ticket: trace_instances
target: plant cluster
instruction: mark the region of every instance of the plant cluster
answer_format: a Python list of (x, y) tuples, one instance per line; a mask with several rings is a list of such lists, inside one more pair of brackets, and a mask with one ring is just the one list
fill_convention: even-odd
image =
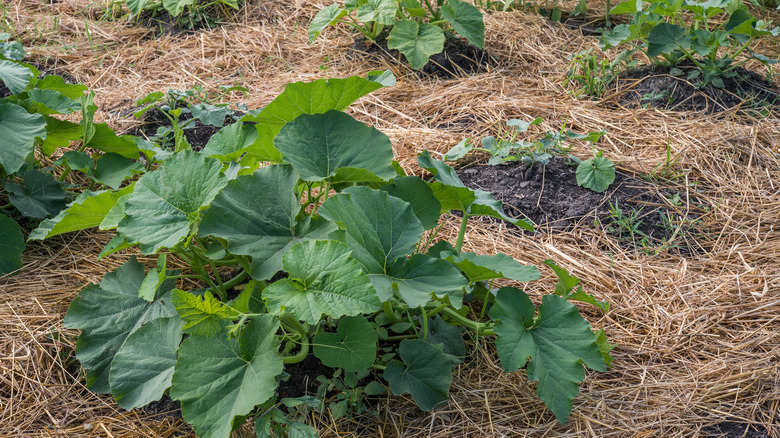
[(430, 57), (443, 51), (448, 33), (456, 32), (480, 49), (484, 47), (484, 23), (481, 11), (473, 5), (461, 0), (409, 0), (347, 0), (343, 7), (338, 4), (333, 4), (319, 11), (310, 24), (308, 31), (309, 42), (313, 43), (322, 31), (327, 27), (342, 24), (349, 26), (359, 32), (370, 42), (386, 38), (389, 49), (396, 49), (405, 56), (412, 68), (420, 69), (428, 62)]
[[(539, 305), (517, 287), (497, 287), (496, 281), (530, 282), (541, 277), (538, 269), (503, 254), (483, 255), (461, 251), (467, 224), (472, 216), (493, 216), (532, 230), (530, 224), (506, 216), (499, 201), (486, 192), (465, 187), (451, 167), (423, 151), (417, 163), (434, 176), (432, 181), (406, 175), (394, 159), (389, 137), (342, 112), (357, 98), (395, 82), (389, 71), (366, 79), (354, 77), (290, 84), (269, 106), (221, 129), (202, 151), (169, 152), (160, 164), (126, 188), (75, 201), (61, 216), (45, 222), (39, 238), (70, 230), (98, 225), (118, 233), (103, 254), (133, 246), (146, 255), (157, 254), (157, 264), (148, 271), (135, 257), (80, 292), (65, 315), (65, 327), (82, 330), (75, 348), (91, 390), (110, 394), (127, 410), (157, 400), (166, 392), (181, 403), (182, 415), (200, 437), (226, 437), (253, 414), (257, 435), (311, 433), (303, 424), (278, 414), (280, 403), (294, 409), (322, 409), (324, 394), (335, 389), (340, 395), (328, 404), (334, 415), (361, 411), (360, 394), (379, 391), (378, 384), (357, 386), (358, 377), (381, 376), (393, 394), (409, 394), (421, 409), (431, 410), (447, 402), (453, 370), (468, 356), (463, 336), (494, 338), (501, 365), (508, 373), (526, 367), (529, 379), (538, 383), (536, 392), (561, 423), (567, 420), (587, 367), (604, 372), (611, 362), (604, 330), (594, 331), (571, 301), (582, 301), (607, 312), (608, 305), (583, 292), (577, 279), (551, 261), (544, 262), (559, 276), (553, 293), (542, 296)], [(332, 379), (323, 379), (319, 400), (275, 400), (285, 365), (299, 362), (312, 354), (326, 366), (339, 369)], [(437, 239), (440, 215), (458, 211), (463, 219), (455, 244)], [(168, 269), (168, 257), (176, 256), (190, 265), (186, 273)], [(102, 196), (101, 209), (86, 217), (80, 213), (96, 196)]]
[[(125, 179), (143, 171), (143, 166), (136, 161), (140, 151), (130, 138), (117, 136), (105, 123), (96, 124), (92, 119), (97, 108), (93, 103), (93, 93), (84, 94), (88, 88), (81, 84), (69, 84), (59, 75), (40, 75), (40, 71), (32, 65), (24, 63), (25, 49), (17, 42), (8, 42), (9, 34), (0, 34), (0, 79), (7, 89), (0, 101), (0, 216), (0, 276), (22, 267), (21, 255), (25, 248), (24, 234), (18, 221), (26, 224), (57, 215), (78, 193), (78, 186), (69, 186), (65, 182), (71, 170), (78, 171), (90, 180), (89, 190), (79, 195), (79, 200), (91, 196), (91, 191), (106, 187), (117, 189)], [(61, 119), (58, 115), (72, 115), (81, 113), (81, 121), (77, 123)], [(49, 159), (61, 148), (66, 150), (55, 162)]]
[(577, 84), (580, 88), (571, 94), (579, 98), (586, 96), (596, 99), (601, 98), (609, 85), (616, 79), (621, 71), (633, 68), (637, 65), (637, 61), (630, 58), (630, 51), (623, 51), (612, 61), (595, 53), (592, 47), (571, 56), (566, 75), (564, 85)]
[(136, 17), (145, 12), (154, 17), (160, 14), (165, 13), (176, 19), (176, 23), (180, 26), (191, 29), (205, 24), (210, 27), (216, 24), (221, 16), (225, 16), (231, 10), (238, 10), (244, 2), (243, 0), (124, 0), (132, 14)]
[[(780, 35), (780, 28), (770, 29), (769, 23), (756, 19), (741, 1), (725, 0), (711, 0), (704, 2), (689, 0), (628, 0), (618, 4), (611, 10), (610, 14), (631, 14), (631, 23), (618, 25), (603, 34), (600, 44), (603, 50), (626, 42), (634, 46), (628, 51), (632, 54), (639, 50), (650, 59), (662, 58), (664, 64), (675, 67), (686, 61), (697, 67), (687, 75), (688, 81), (701, 77), (703, 84), (711, 84), (720, 88), (724, 87), (723, 78), (735, 77), (737, 68), (752, 59), (765, 64), (774, 64), (778, 61), (754, 52), (749, 45), (757, 38)], [(675, 68), (673, 74), (683, 75), (682, 69)], [(725, 23), (718, 18), (725, 14), (729, 17)]]
[(562, 143), (572, 140), (583, 140), (593, 145), (607, 132), (603, 131), (580, 134), (566, 129), (564, 124), (560, 131), (546, 131), (542, 137), (527, 141), (518, 139), (520, 134), (528, 131), (529, 127), (543, 122), (540, 117), (530, 122), (517, 119), (507, 120), (508, 132), (498, 132), (498, 138), (490, 135), (481, 139), (481, 147), (473, 145), (470, 138), (466, 138), (444, 154), (445, 161), (456, 161), (461, 159), (471, 152), (476, 151), (490, 154), (488, 165), (497, 165), (512, 161), (521, 161), (530, 165), (538, 162), (545, 166), (553, 156), (561, 156), (566, 157), (577, 163), (576, 177), (578, 184), (599, 193), (604, 192), (615, 179), (615, 173), (614, 164), (607, 158), (603, 156), (603, 151), (597, 151), (593, 147), (593, 157), (586, 160), (582, 160), (570, 154), (571, 146), (565, 147)]

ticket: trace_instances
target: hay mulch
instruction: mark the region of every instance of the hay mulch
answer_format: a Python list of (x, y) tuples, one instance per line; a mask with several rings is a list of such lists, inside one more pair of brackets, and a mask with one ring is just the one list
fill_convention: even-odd
[[(675, 161), (676, 179), (649, 178), (649, 184), (682, 192), (685, 208), (696, 213), (696, 227), (688, 233), (707, 251), (687, 253), (670, 248), (652, 256), (626, 248), (600, 230), (586, 225), (524, 237), (495, 222), (474, 220), (467, 231), (466, 250), (492, 254), (499, 251), (538, 266), (550, 257), (582, 279), (583, 288), (612, 304), (608, 314), (582, 308), (595, 328), (604, 328), (615, 347), (613, 368), (605, 373), (589, 373), (567, 424), (561, 426), (545, 408), (523, 372), (503, 373), (491, 348), (482, 348), (455, 372), (449, 405), (433, 413), (420, 412), (407, 397), (389, 397), (378, 402), (379, 416), (333, 421), (326, 414), (309, 418), (323, 436), (509, 436), (680, 437), (720, 436), (720, 431), (753, 429), (753, 436), (780, 437), (780, 120), (776, 112), (763, 119), (748, 118), (734, 111), (707, 114), (646, 109), (613, 109), (595, 102), (574, 100), (561, 85), (569, 55), (596, 45), (595, 38), (523, 11), (486, 15), (486, 48), (499, 62), (482, 74), (451, 80), (421, 78), (396, 61), (368, 62), (349, 52), (354, 38), (342, 29), (329, 29), (312, 45), (307, 45), (305, 28), (324, 1), (249, 1), (232, 23), (216, 29), (154, 37), (125, 18), (108, 20), (99, 3), (83, 0), (42, 3), (36, 0), (8, 0), (3, 4), (5, 27), (29, 49), (33, 60), (68, 73), (97, 92), (100, 118), (122, 132), (139, 123), (127, 117), (135, 100), (152, 91), (237, 84), (250, 88), (249, 96), (233, 98), (255, 109), (268, 103), (291, 81), (365, 74), (378, 68), (392, 68), (399, 83), (362, 99), (348, 110), (358, 119), (387, 133), (393, 141), (396, 157), (409, 172), (419, 172), (414, 156), (425, 148), (441, 154), (463, 138), (494, 134), (508, 118), (544, 118), (543, 130), (558, 130), (563, 123), (577, 131), (606, 129), (609, 133), (598, 145), (623, 171), (645, 176), (665, 167), (667, 147)], [(61, 327), (68, 304), (83, 286), (123, 263), (129, 255), (117, 255), (97, 262), (97, 254), (110, 237), (108, 233), (80, 232), (29, 244), (24, 267), (17, 275), (0, 278), (0, 437), (149, 437), (192, 436), (190, 428), (174, 417), (119, 409), (108, 396), (92, 394), (85, 386), (73, 350), (77, 333)], [(551, 292), (555, 281), (552, 271), (542, 267), (543, 279), (524, 287), (533, 296)], [(442, 232), (447, 237), (455, 237), (460, 219), (451, 216)], [(577, 145), (572, 152), (585, 157), (591, 152), (586, 145)], [(777, 58), (780, 45), (764, 47)], [(236, 434), (251, 437), (250, 427)], [(763, 75), (762, 66), (746, 65)]]

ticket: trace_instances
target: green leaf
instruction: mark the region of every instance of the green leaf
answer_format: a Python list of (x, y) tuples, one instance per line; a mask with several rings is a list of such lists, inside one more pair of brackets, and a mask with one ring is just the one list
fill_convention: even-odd
[(539, 279), (541, 275), (537, 268), (532, 265), (523, 265), (505, 254), (501, 253), (494, 255), (478, 255), (474, 253), (466, 253), (456, 254), (452, 252), (445, 252), (439, 256), (444, 258), (462, 270), (465, 275), (469, 278), (470, 283), (501, 278), (506, 278), (521, 282), (527, 282)]
[(363, 316), (345, 317), (338, 321), (337, 333), (331, 333), (321, 332), (313, 338), (313, 353), (324, 365), (335, 368), (342, 368), (347, 371), (361, 372), (367, 369), (373, 364), (376, 357), (378, 336), (370, 323)]
[(0, 214), (0, 277), (22, 267), (22, 261), (21, 256), (25, 248), (24, 234), (22, 233), (21, 228), (14, 220), (7, 216)]
[(139, 15), (143, 9), (148, 0), (127, 0), (127, 4), (128, 8), (132, 13), (134, 15)]
[(312, 426), (296, 421), (290, 424), (288, 428), (287, 434), (287, 438), (315, 438), (319, 437), (317, 430)]
[(245, 116), (241, 121), (257, 122), (258, 140), (249, 150), (258, 160), (277, 162), (281, 160), (281, 154), (274, 146), (274, 139), (284, 125), (303, 114), (320, 114), (332, 110), (343, 110), (356, 100), (369, 93), (384, 87), (389, 80), (387, 76), (372, 74), (370, 80), (354, 76), (344, 79), (323, 79), (311, 82), (297, 82), (288, 84), (283, 92), (278, 96), (256, 116)]
[(2, 33), (0, 36), (0, 56), (10, 60), (19, 61), (23, 60), (26, 55), (24, 48), (18, 41), (6, 42), (7, 39), (11, 37), (11, 35), (7, 33)]
[(234, 254), (252, 256), (252, 269), (250, 273), (256, 280), (267, 280), (282, 268), (282, 255), (295, 244), (310, 239), (325, 239), (336, 228), (333, 224), (317, 216), (307, 216), (302, 220), (296, 219), (301, 209), (300, 197), (295, 191), (299, 178), (296, 172), (289, 165), (275, 165), (262, 168), (251, 175), (241, 176), (230, 182), (211, 203), (211, 207), (205, 214), (199, 228), (200, 235), (212, 235), (223, 239), (227, 242), (229, 251)]
[(200, 438), (227, 438), (231, 431), (234, 419), (249, 414), (254, 407), (272, 397), (278, 384), (275, 378), (283, 370), (283, 361), (278, 352), (279, 344), (275, 336), (279, 321), (268, 315), (253, 317), (237, 337), (230, 340), (225, 332), (209, 337), (192, 335), (181, 344), (178, 353), (178, 360), (175, 366), (170, 395), (181, 402), (182, 415)]
[(0, 138), (4, 139), (0, 145), (0, 164), (5, 170), (7, 174), (15, 173), (21, 168), (29, 154), (33, 152), (36, 138), (45, 139), (47, 135), (46, 122), (43, 116), (39, 114), (30, 114), (21, 106), (10, 103), (0, 103)]
[(420, 69), (428, 63), (430, 56), (443, 52), (444, 44), (446, 39), (443, 31), (440, 27), (427, 23), (419, 24), (415, 21), (411, 20), (399, 20), (394, 25), (387, 39), (389, 49), (397, 49), (405, 56), (413, 69)]
[(328, 6), (319, 11), (309, 25), (308, 32), (309, 44), (312, 44), (323, 30), (327, 27), (335, 24), (338, 19), (346, 15), (348, 13), (340, 9), (339, 5), (334, 3), (334, 4)]
[(37, 228), (30, 233), (29, 240), (41, 240), (65, 233), (95, 227), (101, 224), (110, 210), (117, 202), (120, 197), (132, 192), (133, 186), (129, 186), (117, 192), (109, 191), (96, 192), (86, 191), (81, 194), (54, 218), (44, 220)]
[(443, 159), (445, 161), (455, 161), (459, 160), (465, 156), (473, 150), (473, 146), (470, 142), (470, 139), (467, 138), (462, 140), (444, 154)]
[(598, 193), (603, 193), (615, 179), (616, 174), (613, 163), (607, 157), (593, 157), (580, 163), (576, 170), (576, 177), (578, 185), (585, 187)]
[(351, 257), (349, 248), (338, 241), (304, 241), (293, 246), (283, 257), (283, 266), (290, 276), (269, 285), (262, 293), (270, 312), (279, 313), (282, 309), (294, 315), (299, 319), (311, 324), (317, 323), (323, 314), (336, 318), (346, 315), (350, 316), (376, 311), (381, 304), (368, 277), (362, 270), (360, 265)]
[(507, 287), (498, 290), (495, 303), (490, 312), (490, 317), (495, 320), (496, 346), (500, 362), (505, 371), (511, 372), (527, 365), (527, 375), (530, 380), (537, 382), (537, 393), (562, 424), (567, 420), (572, 408), (572, 401), (579, 392), (578, 384), (586, 378), (583, 363), (593, 370), (606, 371), (606, 366), (589, 323), (583, 319), (576, 307), (564, 299), (555, 295), (543, 295), (538, 318), (534, 319), (535, 309), (527, 295), (519, 289)]
[(156, 319), (177, 316), (175, 310), (171, 304), (168, 291), (172, 289), (174, 281), (167, 281), (157, 291), (154, 301), (150, 302), (138, 297), (138, 291), (144, 278), (144, 267), (133, 256), (122, 266), (104, 276), (99, 285), (90, 284), (80, 292), (78, 296), (71, 304), (64, 319), (65, 328), (82, 330), (76, 345), (76, 356), (85, 370), (87, 384), (93, 392), (106, 393), (110, 392), (109, 379), (110, 364), (128, 336), (143, 325)]
[(218, 127), (223, 127), (226, 118), (231, 109), (227, 106), (217, 106), (201, 102), (197, 104), (191, 104), (189, 107), (192, 117), (200, 120), (202, 124)]
[(66, 206), (68, 194), (63, 190), (61, 185), (52, 175), (36, 170), (29, 170), (24, 172), (23, 177), (24, 184), (6, 183), (5, 188), (8, 193), (8, 199), (24, 216), (42, 219), (51, 216), (55, 216)]
[(408, 176), (394, 179), (392, 183), (384, 186), (380, 189), (393, 196), (407, 202), (411, 205), (415, 215), (420, 221), (426, 230), (435, 228), (438, 224), (441, 208), (441, 204), (434, 195), (432, 190), (429, 185), (418, 177), (414, 176)]
[(324, 114), (302, 115), (283, 126), (273, 143), (284, 156), (284, 160), (290, 163), (305, 181), (320, 181), (335, 175), (336, 170), (343, 167), (365, 169), (382, 178), (388, 179), (397, 175), (392, 165), (393, 155), (392, 144), (387, 136), (375, 128), (366, 126), (345, 113), (332, 109)]
[(44, 117), (46, 124), (46, 137), (41, 146), (42, 151), (46, 156), (50, 156), (59, 148), (65, 148), (69, 147), (71, 142), (81, 139), (82, 131), (81, 125), (52, 117)]
[(33, 78), (35, 78), (35, 73), (23, 64), (8, 60), (0, 60), (0, 79), (13, 94), (19, 94), (25, 91), (25, 90)]
[(177, 317), (169, 317), (156, 319), (141, 327), (131, 334), (114, 357), (109, 375), (109, 383), (115, 399), (122, 408), (129, 410), (161, 399), (166, 389), (170, 386), (177, 358), (176, 353), (182, 338), (182, 321)]
[(47, 75), (38, 81), (35, 85), (38, 90), (49, 90), (58, 92), (62, 95), (70, 99), (74, 99), (75, 100), (81, 98), (88, 89), (84, 84), (71, 84), (66, 82), (61, 76), (55, 75)]
[(631, 41), (639, 37), (640, 26), (638, 25), (619, 24), (612, 29), (604, 32), (601, 37), (599, 45), (604, 50), (617, 46), (625, 42)]
[(191, 6), (195, 4), (195, 0), (161, 0), (164, 7), (169, 13), (172, 17), (178, 17), (184, 11), (185, 7)]
[(131, 136), (117, 136), (113, 129), (109, 127), (104, 123), (94, 124), (94, 133), (87, 143), (88, 147), (102, 151), (107, 153), (112, 152), (123, 156), (130, 159), (138, 159), (140, 155), (138, 146)]
[(442, 19), (443, 18), (452, 25), (453, 29), (460, 35), (476, 46), (481, 49), (484, 47), (484, 38), (485, 28), (483, 20), (483, 16), (479, 9), (473, 5), (460, 0), (449, 0), (441, 8)]
[(357, 20), (364, 23), (374, 22), (380, 25), (391, 25), (395, 23), (396, 19), (396, 10), (398, 6), (396, 0), (367, 0), (367, 2), (357, 8)]
[(481, 190), (473, 190), (465, 186), (458, 176), (454, 169), (442, 161), (434, 159), (428, 154), (428, 150), (418, 154), (418, 163), (421, 167), (435, 175), (437, 182), (430, 184), (435, 196), (441, 203), (443, 211), (457, 210), (462, 211), (470, 216), (484, 215), (501, 219), (530, 231), (534, 228), (524, 220), (511, 218), (503, 212), (503, 202), (494, 199), (491, 193)]
[(219, 191), (227, 184), (227, 179), (220, 171), (222, 164), (217, 160), (189, 151), (184, 151), (165, 161), (157, 170), (144, 174), (138, 181), (125, 207), (126, 217), (119, 223), (118, 232), (131, 241), (140, 243), (142, 254), (156, 253), (162, 247), (174, 247), (192, 232), (192, 226), (197, 223), (199, 212), (210, 204)]
[[(558, 280), (555, 286), (555, 293), (560, 296), (568, 300), (575, 300), (584, 302), (596, 306), (606, 313), (609, 309), (609, 303), (605, 301), (597, 301), (592, 295), (585, 293), (579, 285), (580, 281), (577, 277), (571, 276), (565, 268), (558, 266), (552, 259), (548, 259), (543, 262), (556, 273)], [(573, 293), (570, 293), (576, 286), (577, 290)]]
[(431, 344), (418, 340), (402, 340), (399, 349), (399, 354), (404, 363), (394, 360), (388, 363), (384, 372), (384, 378), (388, 381), (391, 391), (396, 395), (407, 393), (411, 394), (416, 404), (424, 411), (430, 411), (443, 404), (448, 400), (448, 393), (452, 378), (450, 363), (445, 354)]
[(236, 314), (210, 293), (206, 292), (203, 296), (198, 296), (186, 291), (176, 289), (171, 294), (172, 302), (181, 318), (184, 322), (183, 330), (184, 332), (206, 337), (213, 336), (221, 331), (226, 321)]
[(244, 124), (240, 122), (225, 126), (210, 138), (208, 142), (201, 152), (204, 155), (217, 158), (223, 161), (237, 161), (257, 139), (257, 128), (250, 124)]
[[(433, 320), (429, 319), (428, 327), (430, 332), (424, 340), (435, 346), (441, 346), (442, 350), (450, 362), (453, 369), (463, 362), (466, 355), (466, 347), (461, 332), (459, 328), (448, 323), (438, 315)], [(421, 331), (420, 336), (424, 335)]]
[(353, 257), (365, 267), (366, 271), (371, 274), (384, 274), (395, 259), (411, 254), (425, 229), (417, 218), (410, 204), (385, 192), (364, 187), (357, 186), (346, 189), (342, 193), (328, 199), (319, 209), (319, 213), (324, 217), (338, 223), (346, 232), (346, 242), (353, 251)]
[(31, 101), (37, 109), (37, 112), (44, 115), (59, 114), (70, 114), (80, 110), (80, 104), (74, 100), (69, 98), (54, 90), (34, 89), (28, 92)]
[(611, 9), (609, 13), (612, 14), (631, 14), (642, 10), (643, 6), (643, 0), (627, 0), (618, 4)]
[(612, 367), (612, 356), (608, 353), (618, 345), (616, 344), (610, 344), (607, 339), (605, 331), (602, 329), (596, 332), (596, 342), (598, 346), (607, 367), (610, 368)]
[(130, 178), (135, 175), (144, 172), (144, 168), (143, 164), (137, 161), (127, 158), (115, 153), (105, 153), (96, 160), (96, 166), (91, 176), (96, 181), (106, 185), (114, 189), (118, 189), (125, 180)]
[(647, 53), (650, 59), (662, 54), (667, 54), (679, 49), (688, 49), (691, 43), (691, 39), (687, 34), (686, 29), (680, 25), (667, 23), (661, 23), (653, 27), (648, 34), (648, 40)]
[(414, 254), (408, 259), (402, 257), (390, 265), (387, 274), (371, 275), (371, 281), (381, 301), (386, 301), (394, 297), (394, 291), (397, 291), (401, 298), (413, 309), (430, 303), (433, 294), (440, 298), (448, 297), (452, 305), (458, 310), (462, 305), (464, 290), (468, 286), (468, 282), (451, 263), (441, 259), (431, 257), (424, 254)]

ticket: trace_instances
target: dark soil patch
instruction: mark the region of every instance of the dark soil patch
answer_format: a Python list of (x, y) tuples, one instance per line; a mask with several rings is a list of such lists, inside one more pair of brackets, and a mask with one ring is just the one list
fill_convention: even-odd
[(146, 37), (153, 38), (158, 38), (164, 36), (189, 35), (201, 30), (214, 28), (220, 25), (223, 20), (227, 20), (228, 11), (221, 11), (218, 9), (227, 9), (227, 6), (215, 5), (198, 14), (189, 14), (186, 9), (178, 18), (171, 15), (164, 9), (156, 10), (145, 10), (140, 13), (136, 21), (139, 26), (146, 27), (152, 31)]
[(182, 416), (180, 402), (172, 399), (166, 393), (160, 400), (152, 402), (140, 408), (141, 411), (147, 416), (154, 419), (172, 418), (173, 419), (179, 420), (183, 418)]
[[(458, 37), (448, 36), (442, 52), (431, 57), (429, 62), (417, 73), (421, 75), (432, 75), (442, 78), (449, 78), (485, 72), (490, 68), (498, 65), (497, 61), (485, 51), (473, 45), (466, 40)], [(360, 57), (371, 57), (380, 60), (384, 58), (407, 64), (405, 57), (396, 50), (388, 49), (386, 39), (380, 39), (373, 43), (362, 37), (355, 40), (350, 53)]]
[(762, 426), (760, 424), (752, 425), (739, 422), (723, 422), (703, 430), (704, 437), (741, 438), (770, 438), (769, 432)]
[(630, 108), (646, 108), (651, 107), (677, 111), (697, 111), (709, 114), (736, 109), (745, 114), (756, 115), (766, 117), (780, 113), (780, 89), (773, 83), (768, 81), (756, 73), (742, 68), (736, 69), (737, 75), (730, 78), (723, 78), (724, 88), (718, 88), (711, 84), (703, 85), (700, 77), (689, 82), (685, 77), (696, 68), (690, 65), (676, 66), (679, 71), (675, 71), (670, 67), (651, 65), (632, 70), (622, 75), (618, 80), (616, 86), (618, 94), (614, 101), (619, 105)]
[(289, 378), (280, 382), (280, 384), (276, 391), (277, 399), (288, 398), (294, 398), (306, 395), (316, 395), (319, 383), (316, 378), (321, 375), (329, 377), (333, 375), (335, 369), (323, 365), (321, 361), (310, 353), (303, 361), (285, 366), (284, 372), (289, 374)]
[[(626, 248), (637, 248), (637, 242), (644, 238), (646, 244), (657, 247), (674, 235), (676, 227), (680, 228), (675, 237), (679, 241), (686, 238), (686, 231), (690, 226), (690, 218), (683, 217), (684, 208), (674, 208), (663, 198), (674, 198), (675, 193), (671, 191), (660, 193), (645, 182), (630, 175), (618, 172), (614, 183), (602, 194), (576, 185), (576, 166), (570, 164), (566, 158), (554, 157), (545, 167), (538, 163), (531, 166), (518, 161), (496, 166), (479, 166), (464, 168), (457, 173), (467, 186), (492, 192), (496, 199), (503, 201), (506, 213), (513, 217), (527, 217), (542, 229), (566, 230), (578, 222), (594, 225), (598, 224), (611, 234), (616, 236)], [(620, 208), (625, 218), (634, 216), (632, 224), (636, 226), (633, 237), (613, 214), (614, 210), (610, 205)]]
[[(225, 118), (223, 126), (216, 126), (202, 123), (199, 119), (184, 128), (184, 135), (187, 140), (195, 151), (203, 149), (213, 135), (226, 125), (237, 122), (234, 117), (241, 117), (243, 113), (236, 111), (233, 116), (229, 115)], [(169, 119), (163, 115), (161, 110), (155, 108), (146, 112), (142, 117), (143, 124), (129, 130), (126, 134), (137, 136), (143, 138), (150, 138), (156, 134), (159, 128), (169, 126), (171, 126)], [(192, 119), (192, 114), (188, 113), (182, 113), (178, 123), (182, 124), (187, 122), (185, 121)], [(170, 148), (173, 149), (173, 137), (170, 133)], [(136, 107), (134, 111), (141, 109)], [(167, 147), (164, 143), (161, 147)]]

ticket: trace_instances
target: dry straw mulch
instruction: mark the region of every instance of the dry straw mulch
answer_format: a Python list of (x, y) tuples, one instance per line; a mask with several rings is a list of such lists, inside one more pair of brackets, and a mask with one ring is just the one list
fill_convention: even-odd
[[(698, 225), (686, 237), (698, 243), (691, 253), (668, 249), (653, 256), (624, 249), (610, 237), (584, 223), (570, 231), (522, 237), (493, 222), (475, 221), (468, 229), (466, 249), (484, 253), (502, 252), (539, 266), (550, 257), (581, 278), (585, 289), (613, 306), (606, 315), (584, 308), (587, 318), (617, 345), (611, 371), (588, 374), (567, 425), (559, 425), (537, 397), (522, 372), (504, 374), (490, 348), (481, 348), (469, 365), (457, 369), (448, 406), (434, 413), (422, 413), (404, 396), (380, 401), (378, 417), (332, 422), (326, 415), (310, 419), (325, 436), (536, 436), (671, 437), (708, 436), (708, 427), (724, 421), (762, 426), (770, 436), (780, 437), (780, 168), (780, 124), (777, 113), (763, 120), (747, 120), (733, 111), (714, 115), (610, 108), (595, 102), (573, 100), (561, 85), (568, 55), (596, 45), (595, 40), (526, 12), (497, 13), (487, 16), (487, 50), (499, 59), (499, 66), (483, 74), (455, 80), (420, 79), (396, 61), (372, 62), (351, 52), (352, 37), (343, 30), (328, 29), (314, 45), (307, 45), (305, 30), (311, 17), (328, 1), (252, 1), (224, 27), (189, 34), (154, 37), (126, 19), (106, 20), (98, 3), (87, 0), (63, 0), (50, 5), (36, 0), (5, 0), (2, 25), (26, 45), (36, 61), (66, 72), (96, 91), (100, 117), (122, 131), (135, 123), (127, 117), (136, 99), (152, 91), (238, 83), (251, 89), (249, 96), (236, 98), (254, 109), (265, 105), (291, 81), (365, 74), (377, 68), (393, 68), (399, 84), (363, 98), (348, 111), (391, 136), (398, 161), (416, 173), (415, 154), (424, 149), (442, 153), (464, 137), (494, 133), (506, 119), (544, 117), (544, 129), (557, 129), (566, 121), (573, 130), (609, 130), (599, 147), (625, 171), (646, 174), (664, 164), (668, 144), (681, 176), (673, 181), (654, 181), (681, 193)], [(72, 352), (77, 333), (62, 329), (62, 318), (71, 300), (86, 283), (93, 282), (128, 259), (124, 254), (97, 261), (95, 257), (110, 237), (107, 233), (80, 232), (29, 245), (21, 273), (0, 279), (0, 437), (67, 436), (148, 437), (191, 436), (190, 428), (171, 417), (154, 418), (139, 412), (123, 412), (106, 396), (93, 395), (85, 386)], [(548, 293), (555, 281), (551, 272), (543, 268), (543, 279), (525, 287), (530, 294)], [(460, 220), (452, 217), (442, 233), (454, 238)], [(777, 58), (780, 45), (764, 47)]]

